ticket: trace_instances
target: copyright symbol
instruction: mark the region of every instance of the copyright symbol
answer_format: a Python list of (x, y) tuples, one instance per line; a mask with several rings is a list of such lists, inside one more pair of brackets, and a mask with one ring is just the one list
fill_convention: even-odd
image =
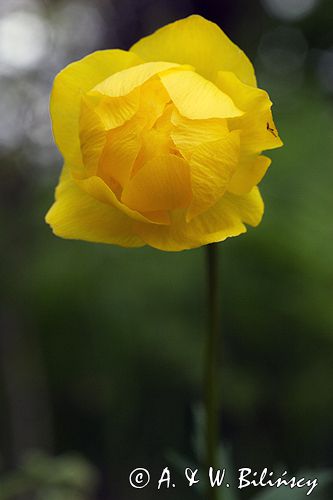
[(130, 473), (129, 479), (130, 485), (135, 488), (140, 489), (144, 488), (145, 487), (149, 484), (150, 480), (150, 476), (149, 471), (143, 468), (138, 468), (134, 470)]

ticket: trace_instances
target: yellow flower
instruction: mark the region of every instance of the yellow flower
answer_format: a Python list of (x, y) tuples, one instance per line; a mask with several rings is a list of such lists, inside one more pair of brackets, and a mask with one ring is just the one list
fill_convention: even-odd
[(253, 67), (244, 53), (214, 24), (196, 15), (166, 26), (135, 44), (129, 51), (109, 50), (96, 52), (68, 66), (56, 76), (51, 98), (51, 113), (55, 140), (64, 158), (64, 167), (56, 193), (56, 200), (45, 218), (55, 234), (62, 237), (134, 247), (147, 245), (164, 250), (174, 251), (197, 247), (246, 232), (245, 223), (256, 227), (263, 215), (263, 203), (257, 186), (270, 164), (270, 159), (260, 154), (264, 150), (282, 146), (272, 118), (270, 100), (266, 92), (257, 88)]

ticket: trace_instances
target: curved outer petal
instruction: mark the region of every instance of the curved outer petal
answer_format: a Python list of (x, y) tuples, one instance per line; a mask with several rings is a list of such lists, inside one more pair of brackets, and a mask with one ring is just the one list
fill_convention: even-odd
[(278, 135), (272, 116), (271, 109), (272, 103), (267, 93), (263, 90), (246, 85), (239, 80), (235, 75), (229, 72), (219, 72), (217, 82), (217, 86), (231, 97), (237, 106), (245, 112), (244, 116), (230, 121), (230, 126), (241, 131), (241, 148), (246, 154), (259, 153), (264, 150), (277, 148), (284, 145)]
[(253, 66), (243, 51), (232, 42), (217, 25), (197, 15), (193, 15), (187, 18), (177, 21), (158, 30), (153, 34), (142, 39), (129, 50), (139, 55), (144, 61), (167, 61), (191, 65), (204, 77), (214, 82), (219, 70), (232, 71), (245, 83), (255, 86), (256, 80)]
[(79, 136), (82, 164), (72, 168), (72, 173), (75, 177), (84, 178), (97, 173), (99, 163), (101, 154), (106, 143), (107, 134), (99, 117), (91, 107), (88, 100), (84, 97), (82, 97), (79, 119)]
[(243, 157), (238, 165), (237, 169), (232, 177), (227, 189), (232, 193), (239, 195), (245, 194), (251, 191), (251, 189), (261, 181), (268, 169), (271, 163), (271, 159), (265, 156), (252, 155)]
[(194, 218), (190, 223), (186, 223), (185, 216), (185, 211), (177, 211), (172, 214), (173, 219), (171, 226), (154, 226), (147, 224), (135, 223), (135, 232), (149, 245), (158, 249), (168, 251), (178, 251), (197, 247), (214, 242), (222, 241), (229, 237), (236, 236), (247, 231), (244, 223), (254, 226), (258, 225), (262, 218), (264, 207), (262, 199), (258, 188), (254, 188), (251, 192), (242, 196), (237, 196), (227, 192), (212, 208), (199, 216)]
[(69, 65), (58, 74), (55, 79), (51, 96), (50, 109), (55, 140), (62, 154), (66, 160), (71, 162), (75, 158), (76, 164), (79, 160), (79, 122), (80, 104), (82, 95), (113, 74), (133, 66), (141, 64), (143, 62), (136, 54), (120, 50), (107, 50), (93, 53), (82, 59)]
[(133, 220), (112, 206), (104, 204), (93, 198), (88, 194), (80, 189), (70, 176), (68, 168), (64, 167), (59, 184), (56, 190), (56, 200), (46, 215), (46, 221), (52, 228), (54, 234), (63, 238), (75, 239), (103, 243), (115, 244), (127, 247), (139, 247), (145, 244), (133, 231)]

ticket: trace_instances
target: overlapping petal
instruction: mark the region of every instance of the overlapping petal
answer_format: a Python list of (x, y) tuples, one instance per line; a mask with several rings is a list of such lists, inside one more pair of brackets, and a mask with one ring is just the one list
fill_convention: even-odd
[(231, 98), (212, 83), (193, 71), (185, 70), (180, 70), (166, 73), (160, 75), (161, 80), (172, 100), (182, 116), (191, 119), (225, 118), (232, 117), (239, 117), (244, 113), (237, 108)]

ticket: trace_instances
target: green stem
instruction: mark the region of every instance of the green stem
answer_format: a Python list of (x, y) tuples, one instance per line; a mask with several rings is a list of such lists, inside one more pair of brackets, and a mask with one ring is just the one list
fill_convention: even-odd
[[(207, 269), (208, 291), (208, 325), (206, 341), (205, 369), (204, 378), (205, 404), (206, 440), (206, 460), (207, 474), (210, 467), (217, 468), (217, 455), (219, 439), (218, 434), (218, 355), (219, 333), (219, 289), (218, 285), (219, 281), (218, 276), (218, 245), (214, 243), (207, 245)], [(217, 497), (221, 498), (217, 487), (212, 488), (208, 480), (207, 487), (206, 500), (217, 500)]]

